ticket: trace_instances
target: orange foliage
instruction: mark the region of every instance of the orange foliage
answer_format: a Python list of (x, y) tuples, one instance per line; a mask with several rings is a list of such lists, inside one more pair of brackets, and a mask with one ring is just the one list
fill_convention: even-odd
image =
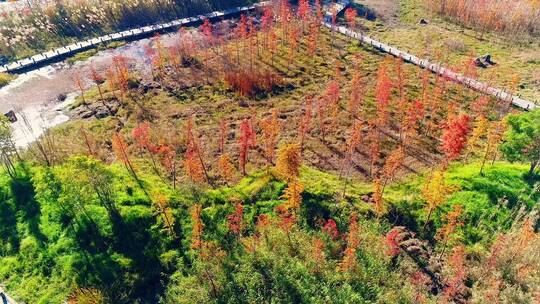
[(250, 119), (245, 118), (242, 122), (240, 126), (240, 135), (239, 139), (240, 147), (240, 166), (244, 175), (246, 175), (246, 166), (248, 158), (249, 149), (254, 148), (256, 144), (256, 134)]
[(252, 97), (260, 93), (270, 92), (271, 91), (283, 83), (283, 81), (281, 77), (275, 73), (267, 70), (263, 71), (247, 71), (242, 69), (235, 71), (226, 71), (224, 81), (229, 87), (237, 92), (242, 96)]
[(229, 231), (235, 235), (240, 236), (242, 232), (244, 226), (243, 221), (243, 206), (241, 202), (237, 202), (236, 204), (235, 202), (235, 211), (227, 216), (228, 225)]
[(232, 163), (232, 161), (229, 155), (227, 154), (221, 154), (218, 160), (218, 168), (221, 178), (227, 183), (229, 183), (232, 179), (234, 172), (234, 167)]
[(201, 219), (202, 206), (199, 204), (195, 204), (197, 205), (192, 206), (190, 214), (191, 214), (192, 224), (192, 233), (191, 237), (192, 241), (191, 246), (192, 249), (198, 250), (202, 248), (203, 241), (202, 240), (202, 236), (204, 225)]
[(290, 211), (291, 211), (296, 214), (298, 213), (302, 200), (302, 193), (304, 190), (304, 185), (299, 182), (291, 182), (285, 190), (285, 192), (282, 197), (287, 200), (287, 201), (284, 207), (285, 208)]
[(347, 236), (347, 246), (344, 252), (342, 261), (340, 263), (340, 270), (344, 272), (352, 271), (356, 266), (357, 261), (356, 260), (356, 252), (360, 244), (358, 220), (356, 214), (353, 213), (351, 216), (348, 235)]
[(260, 121), (260, 126), (262, 130), (263, 139), (265, 156), (266, 156), (268, 163), (272, 163), (275, 156), (275, 150), (277, 142), (281, 129), (281, 125), (278, 118), (278, 112), (275, 108), (271, 114), (271, 115), (264, 119)]
[(288, 144), (281, 147), (278, 152), (278, 158), (276, 164), (276, 170), (284, 179), (288, 181), (292, 181), (297, 179), (299, 175), (299, 170), (301, 165), (300, 146), (297, 144)]

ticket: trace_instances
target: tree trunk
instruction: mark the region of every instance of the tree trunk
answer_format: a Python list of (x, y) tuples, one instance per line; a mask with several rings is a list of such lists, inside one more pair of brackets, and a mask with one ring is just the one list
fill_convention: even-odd
[(528, 174), (530, 177), (534, 176), (534, 174), (535, 170), (540, 162), (540, 158), (536, 160), (531, 163), (530, 169)]

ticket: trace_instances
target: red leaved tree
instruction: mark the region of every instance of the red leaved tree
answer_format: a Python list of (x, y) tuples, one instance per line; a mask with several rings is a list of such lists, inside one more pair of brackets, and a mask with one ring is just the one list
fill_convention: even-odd
[(102, 76), (98, 73), (93, 65), (91, 65), (90, 68), (90, 76), (95, 85), (97, 86), (101, 101), (104, 103), (104, 98), (101, 86), (101, 84), (103, 84), (105, 80), (103, 76)]
[(203, 159), (202, 151), (197, 139), (194, 135), (194, 126), (193, 119), (194, 118), (190, 117), (187, 122), (186, 127), (186, 150), (185, 154), (184, 167), (186, 172), (193, 182), (202, 183), (205, 179), (207, 183), (211, 184), (211, 180), (208, 173), (205, 165)]
[(343, 161), (341, 170), (340, 171), (340, 177), (344, 174), (345, 179), (344, 181), (343, 196), (345, 196), (348, 179), (348, 176), (352, 167), (353, 167), (352, 160), (354, 152), (355, 152), (362, 140), (362, 132), (364, 125), (360, 120), (355, 120), (352, 126), (351, 125), (351, 130), (348, 137), (346, 141), (345, 153), (345, 157)]
[(270, 31), (273, 28), (274, 24), (274, 13), (271, 6), (266, 6), (264, 9), (263, 14), (261, 18), (261, 27), (264, 33), (264, 48), (268, 49), (268, 43)]
[(326, 108), (328, 112), (331, 116), (332, 118), (336, 118), (337, 115), (339, 110), (340, 90), (339, 84), (337, 80), (333, 80), (328, 83), (326, 88), (325, 91), (325, 96)]
[(251, 119), (245, 118), (242, 122), (240, 126), (240, 134), (239, 138), (240, 150), (240, 167), (244, 175), (246, 175), (246, 166), (248, 159), (248, 154), (250, 149), (255, 147), (256, 143), (256, 134), (252, 124)]
[(351, 114), (353, 118), (358, 116), (359, 109), (362, 104), (365, 91), (365, 88), (360, 72), (355, 72), (351, 81), (351, 89), (349, 101), (348, 105), (348, 109)]
[(297, 12), (300, 19), (302, 23), (302, 31), (305, 31), (305, 22), (309, 20), (311, 8), (308, 0), (299, 0), (298, 3), (298, 10)]
[(339, 236), (339, 230), (338, 230), (336, 222), (332, 219), (328, 219), (324, 224), (322, 228), (322, 231), (332, 239), (337, 239)]
[(148, 122), (144, 122), (135, 127), (132, 131), (132, 137), (137, 147), (146, 151), (149, 155), (151, 159), (154, 170), (157, 174), (159, 172), (157, 168), (155, 159), (154, 155), (158, 153), (158, 146), (154, 145), (151, 141), (150, 130), (150, 126)]
[(357, 13), (356, 9), (350, 7), (345, 10), (345, 17), (347, 22), (350, 28), (351, 27), (353, 30), (356, 26), (356, 21)]
[(388, 124), (389, 116), (389, 108), (390, 104), (391, 92), (393, 86), (392, 82), (390, 78), (387, 74), (387, 69), (385, 64), (383, 63), (379, 68), (377, 76), (376, 92), (376, 96), (377, 120), (377, 127), (382, 128)]
[(233, 213), (228, 215), (227, 218), (228, 225), (229, 231), (233, 234), (238, 237), (240, 237), (243, 229), (244, 228), (243, 219), (243, 206), (241, 202), (236, 202), (234, 205), (235, 209)]
[(128, 150), (128, 146), (124, 138), (120, 133), (117, 132), (112, 135), (112, 144), (113, 150), (116, 156), (126, 167), (136, 180), (138, 180), (137, 175), (129, 154)]
[(401, 133), (401, 144), (404, 148), (406, 142), (410, 142), (417, 134), (417, 129), (425, 114), (424, 107), (422, 100), (416, 100), (408, 104), (404, 120), (402, 124)]
[(448, 121), (445, 123), (441, 140), (442, 140), (442, 149), (445, 154), (447, 162), (453, 160), (460, 156), (467, 142), (467, 137), (471, 130), (471, 119), (469, 115), (465, 114), (455, 115), (450, 116)]

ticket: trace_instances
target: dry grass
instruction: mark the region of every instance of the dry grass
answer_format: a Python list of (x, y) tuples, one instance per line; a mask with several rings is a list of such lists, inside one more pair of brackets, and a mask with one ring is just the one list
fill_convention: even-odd
[(540, 1), (534, 0), (487, 0), (483, 1), (473, 0), (425, 0), (427, 7), (437, 14), (450, 20), (476, 29), (482, 33), (491, 31), (500, 33), (512, 39), (518, 40), (526, 36), (536, 37), (540, 36)]
[[(304, 164), (329, 172), (340, 173), (344, 167), (352, 167), (351, 174), (360, 179), (370, 179), (370, 160), (368, 142), (364, 141), (355, 151), (350, 165), (344, 162), (345, 144), (354, 120), (347, 108), (356, 55), (362, 56), (361, 75), (367, 89), (360, 111), (360, 119), (367, 121), (375, 116), (375, 89), (377, 69), (383, 61), (388, 65), (390, 77), (395, 81), (394, 60), (372, 49), (359, 45), (345, 37), (332, 35), (325, 31), (321, 50), (314, 57), (308, 54), (307, 46), (302, 43), (292, 62), (287, 47), (281, 48), (272, 63), (267, 53), (262, 49), (254, 65), (261, 69), (267, 69), (281, 76), (284, 84), (272, 91), (252, 98), (242, 96), (232, 89), (227, 88), (220, 76), (218, 60), (221, 55), (208, 60), (217, 64), (206, 67), (200, 64), (185, 65), (180, 72), (169, 71), (163, 80), (155, 81), (149, 79), (143, 80), (142, 85), (129, 94), (130, 98), (116, 116), (100, 120), (95, 119), (73, 121), (53, 130), (56, 146), (63, 148), (65, 155), (87, 152), (86, 144), (80, 135), (80, 127), (86, 129), (101, 158), (109, 161), (113, 159), (110, 150), (110, 138), (113, 131), (120, 130), (129, 139), (131, 131), (140, 121), (151, 121), (155, 140), (173, 143), (178, 146), (177, 153), (180, 160), (183, 156), (184, 128), (188, 117), (194, 116), (197, 133), (204, 151), (204, 157), (213, 175), (217, 173), (216, 162), (219, 155), (218, 145), (220, 119), (227, 119), (229, 127), (225, 150), (238, 163), (238, 124), (246, 117), (253, 115), (259, 138), (256, 149), (249, 153), (248, 172), (269, 165), (263, 153), (258, 122), (277, 108), (282, 127), (280, 143), (297, 141), (300, 120), (303, 116), (307, 96), (313, 96), (316, 102), (323, 97), (326, 85), (334, 76), (334, 62), (341, 62), (340, 80), (341, 96), (337, 115), (327, 127), (327, 134), (323, 140), (317, 119), (313, 117), (310, 133), (305, 144)], [(416, 172), (440, 160), (438, 149), (438, 129), (429, 135), (424, 127), (418, 137), (408, 143), (408, 152), (404, 168), (400, 174)], [(382, 139), (381, 153), (376, 163), (377, 168), (382, 166), (386, 157), (398, 144), (397, 128), (401, 122), (396, 118), (397, 104), (397, 91), (394, 88), (390, 113), (393, 118), (389, 126), (381, 131)], [(441, 98), (441, 107), (446, 108), (451, 102), (458, 102), (466, 111), (470, 101), (477, 98), (477, 94), (455, 84), (447, 84), (447, 93)], [(411, 65), (405, 65), (406, 87), (409, 100), (420, 98), (421, 82), (421, 69)], [(92, 90), (85, 98), (98, 103), (99, 95)], [(429, 90), (434, 89), (435, 78), (431, 77)], [(434, 118), (432, 125), (440, 124), (440, 118)], [(249, 66), (249, 60), (245, 58), (241, 65)], [(367, 137), (367, 126), (363, 131), (363, 138)], [(331, 40), (334, 40), (335, 49), (331, 49)], [(440, 114), (445, 115), (442, 108)]]

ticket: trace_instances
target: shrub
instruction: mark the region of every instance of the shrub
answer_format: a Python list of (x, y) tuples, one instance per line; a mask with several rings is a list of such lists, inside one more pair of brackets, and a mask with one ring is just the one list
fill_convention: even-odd
[(11, 81), (16, 78), (14, 76), (10, 74), (4, 73), (0, 73), (0, 88), (6, 86)]

